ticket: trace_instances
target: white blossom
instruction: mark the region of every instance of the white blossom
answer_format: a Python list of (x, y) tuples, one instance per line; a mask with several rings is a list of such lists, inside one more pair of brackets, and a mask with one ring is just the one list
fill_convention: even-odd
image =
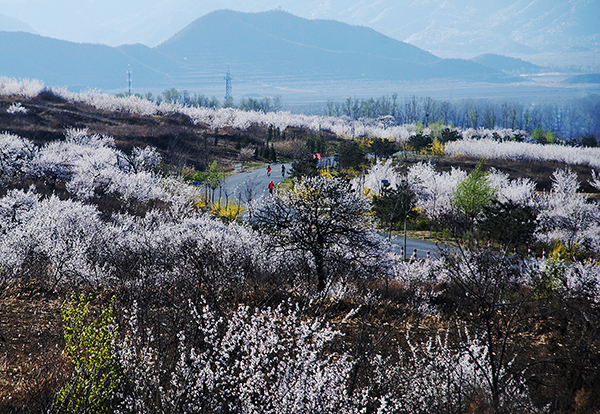
[(589, 148), (571, 147), (560, 145), (543, 145), (534, 143), (510, 141), (497, 141), (489, 138), (479, 139), (474, 139), (466, 137), (465, 139), (447, 143), (445, 147), (445, 154), (450, 155), (464, 155), (477, 158), (500, 159), (504, 159), (518, 161), (557, 161), (572, 164), (587, 165), (593, 168), (600, 168), (600, 148)]
[(5, 111), (10, 114), (15, 114), (22, 115), (27, 114), (28, 110), (20, 103), (18, 101), (17, 103), (10, 104), (12, 105)]
[(36, 155), (36, 148), (34, 144), (28, 140), (9, 133), (0, 133), (0, 180), (14, 176), (26, 172), (28, 166), (33, 157)]
[(448, 172), (437, 172), (431, 163), (419, 163), (409, 168), (408, 173), (409, 182), (418, 197), (417, 206), (430, 218), (435, 220), (447, 213), (452, 212), (452, 200), (458, 184), (467, 176), (466, 172), (460, 169), (453, 168)]
[[(11, 227), (0, 239), (0, 254), (3, 270), (16, 277), (26, 277), (24, 269), (47, 273), (49, 278), (48, 282), (55, 284), (62, 283), (77, 284), (84, 280), (92, 281), (96, 275), (87, 259), (88, 251), (100, 241), (102, 228), (98, 212), (94, 207), (84, 205), (77, 201), (61, 200), (54, 195), (49, 198), (36, 202), (30, 198), (26, 209), (19, 212), (20, 225)], [(13, 201), (17, 194), (13, 193)]]
[(538, 217), (540, 225), (536, 235), (539, 240), (548, 243), (558, 241), (568, 248), (576, 247), (589, 247), (598, 253), (598, 241), (600, 233), (600, 208), (597, 202), (589, 202), (584, 195), (578, 192), (580, 184), (575, 173), (570, 170), (556, 170), (553, 175), (553, 184), (550, 192), (543, 195), (540, 201), (540, 213)]
[(534, 182), (527, 178), (519, 178), (515, 180), (509, 179), (508, 174), (503, 173), (491, 168), (490, 172), (487, 176), (490, 183), (496, 190), (496, 194), (500, 202), (505, 202), (510, 201), (516, 204), (523, 205), (534, 205), (536, 199), (535, 194), (536, 186)]
[(44, 83), (38, 80), (20, 79), (10, 78), (3, 75), (0, 79), (0, 96), (21, 96), (27, 98), (31, 98), (37, 96), (44, 88)]

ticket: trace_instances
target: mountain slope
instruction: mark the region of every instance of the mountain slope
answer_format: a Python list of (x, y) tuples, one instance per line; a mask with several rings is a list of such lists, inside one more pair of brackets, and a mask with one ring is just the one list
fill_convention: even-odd
[(312, 20), (304, 19), (282, 11), (271, 11), (260, 13), (243, 13), (226, 10), (221, 10), (209, 14), (196, 20), (156, 48), (162, 50), (168, 49), (173, 50), (184, 47), (191, 37), (197, 37), (198, 40), (206, 38), (213, 39), (215, 34), (223, 40), (228, 42), (237, 41), (242, 37), (237, 31), (252, 28), (264, 38), (270, 37), (300, 45), (317, 48), (328, 51), (364, 53), (375, 56), (419, 63), (431, 63), (441, 60), (435, 56), (416, 47), (396, 40), (363, 26), (354, 26), (330, 20)]
[(600, 46), (600, 27), (597, 20), (600, 15), (600, 3), (596, 0), (499, 0), (492, 2), (484, 2), (476, 0), (434, 0), (407, 2), (399, 2), (395, 0), (330, 0), (322, 7), (316, 8), (312, 2), (292, 4), (293, 0), (283, 1), (283, 7), (296, 14), (316, 18), (331, 18), (353, 24), (359, 24), (374, 28), (385, 35), (404, 41), (441, 56), (460, 56), (493, 53), (526, 55), (543, 51), (555, 53), (565, 52), (574, 46), (598, 50)]
[(354, 79), (421, 80), (431, 78), (472, 78), (483, 74), (486, 79), (501, 79), (502, 75), (497, 71), (474, 64), (466, 64), (465, 71), (448, 71), (442, 60), (431, 54), (406, 43), (398, 41), (364, 27), (352, 26), (334, 21), (302, 19), (281, 11), (273, 11), (261, 13), (242, 13), (224, 10), (211, 13), (195, 21), (170, 39), (154, 49), (177, 60), (190, 67), (203, 68), (200, 72), (209, 71), (217, 67), (222, 71), (226, 65), (231, 65), (239, 77), (250, 79), (258, 77), (285, 79)]
[(155, 84), (169, 85), (168, 75), (142, 62), (136, 61), (120, 50), (103, 45), (74, 43), (22, 32), (0, 32), (0, 55), (12, 57), (8, 59), (0, 59), (0, 75), (19, 78), (33, 78), (43, 80), (47, 85), (54, 86), (67, 87), (72, 90), (98, 89), (113, 89), (117, 86), (126, 86), (126, 73), (129, 63), (135, 68), (136, 74), (141, 78), (151, 78)]
[(521, 59), (513, 58), (495, 54), (484, 54), (475, 57), (469, 60), (490, 68), (507, 73), (534, 73), (538, 72), (543, 68), (539, 66)]

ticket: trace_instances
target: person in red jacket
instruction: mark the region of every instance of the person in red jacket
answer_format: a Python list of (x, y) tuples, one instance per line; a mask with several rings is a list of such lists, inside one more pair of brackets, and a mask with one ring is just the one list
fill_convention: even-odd
[(271, 180), (268, 186), (270, 194), (272, 195), (273, 193), (274, 185), (273, 180)]
[(267, 170), (267, 176), (270, 176), (271, 174), (271, 167), (272, 166), (268, 165)]

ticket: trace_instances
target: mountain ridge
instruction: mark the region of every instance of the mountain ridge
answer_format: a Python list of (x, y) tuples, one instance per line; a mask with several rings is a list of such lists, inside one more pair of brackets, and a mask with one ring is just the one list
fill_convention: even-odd
[[(381, 52), (382, 47), (392, 48), (399, 52), (411, 55), (415, 61), (425, 61), (434, 62), (441, 59), (417, 47), (382, 34), (368, 27), (357, 25), (350, 25), (334, 20), (314, 19), (304, 19), (283, 11), (274, 10), (257, 13), (244, 13), (228, 10), (220, 10), (208, 14), (195, 20), (173, 36), (156, 47), (160, 48), (173, 43), (186, 34), (197, 29), (200, 24), (216, 17), (220, 17), (219, 22), (235, 19), (262, 32), (269, 34), (276, 38), (308, 46), (313, 46), (326, 51), (359, 51), (356, 47), (357, 43), (369, 39), (377, 40), (377, 50)], [(274, 27), (286, 27), (286, 31), (275, 32)], [(291, 37), (292, 33), (299, 33), (302, 37)], [(369, 44), (363, 44), (363, 49), (368, 46), (373, 47), (373, 41)], [(352, 33), (354, 42), (349, 43), (348, 39)], [(380, 53), (376, 53), (377, 57), (383, 55)], [(330, 27), (325, 30), (326, 25)]]

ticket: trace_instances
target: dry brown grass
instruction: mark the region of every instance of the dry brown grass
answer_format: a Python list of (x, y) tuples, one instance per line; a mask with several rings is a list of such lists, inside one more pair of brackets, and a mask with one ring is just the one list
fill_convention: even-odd
[(56, 386), (62, 382), (67, 374), (68, 368), (62, 352), (64, 346), (62, 333), (60, 309), (63, 302), (62, 295), (47, 289), (36, 283), (22, 285), (18, 283), (5, 284), (1, 285), (0, 304), (0, 412), (37, 412), (49, 407)]

